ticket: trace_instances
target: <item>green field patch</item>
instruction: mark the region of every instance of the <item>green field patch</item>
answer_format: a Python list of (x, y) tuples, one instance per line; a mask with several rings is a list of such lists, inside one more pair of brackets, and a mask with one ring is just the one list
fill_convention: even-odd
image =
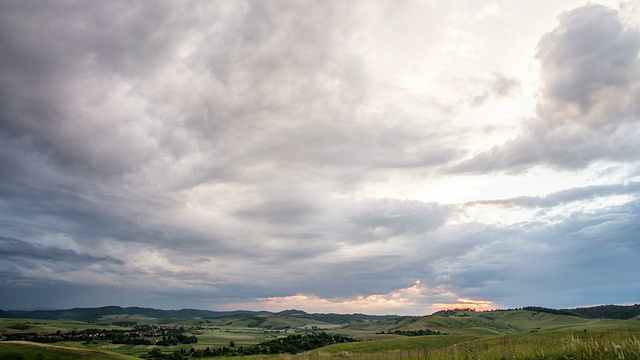
[(60, 346), (54, 346), (42, 344), (24, 343), (0, 342), (0, 359), (7, 360), (27, 360), (31, 359), (48, 360), (126, 360), (137, 359), (134, 357), (98, 351), (65, 348)]
[[(594, 331), (565, 331), (493, 336), (463, 336), (453, 335), (449, 336), (449, 343), (431, 344), (431, 348), (420, 344), (402, 346), (400, 340), (396, 343), (389, 341), (334, 345), (298, 355), (291, 355), (247, 357), (237, 357), (236, 359), (269, 360), (303, 360), (316, 359), (331, 360), (335, 359), (348, 360), (466, 360), (474, 359), (489, 360), (522, 359), (583, 359), (640, 360), (640, 331), (636, 328), (613, 328)], [(445, 338), (445, 336), (432, 338)]]
[(110, 325), (101, 325), (79, 321), (65, 320), (43, 320), (29, 319), (7, 318), (0, 318), (0, 334), (7, 333), (7, 334), (22, 333), (34, 333), (38, 334), (49, 333), (54, 333), (58, 330), (62, 332), (74, 331), (81, 331), (98, 327), (102, 329), (122, 329), (121, 327), (117, 327)]
[(8, 326), (8, 329), (18, 330), (20, 331), (24, 330), (28, 330), (32, 328), (30, 325), (21, 323), (20, 324), (16, 324), (11, 326)]
[(332, 345), (313, 351), (317, 353), (376, 353), (400, 350), (405, 351), (409, 350), (428, 349), (438, 349), (450, 346), (459, 343), (477, 339), (480, 337), (472, 335), (444, 335), (434, 336), (431, 335), (427, 336), (406, 337), (404, 336), (386, 339)]

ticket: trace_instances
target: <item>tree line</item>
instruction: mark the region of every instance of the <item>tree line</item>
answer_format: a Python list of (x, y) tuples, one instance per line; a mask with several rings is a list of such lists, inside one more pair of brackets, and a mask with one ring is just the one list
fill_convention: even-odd
[(182, 360), (186, 357), (199, 358), (242, 355), (277, 354), (294, 354), (338, 343), (352, 342), (357, 341), (350, 336), (339, 334), (328, 334), (324, 332), (319, 333), (297, 334), (288, 336), (284, 338), (276, 339), (249, 346), (234, 346), (233, 342), (228, 346), (212, 349), (208, 347), (204, 350), (192, 348), (187, 352), (183, 350), (167, 354), (163, 354), (159, 348), (155, 348), (146, 355), (141, 357), (148, 359), (165, 359), (169, 360), (178, 359)]
[(88, 329), (80, 331), (74, 330), (66, 332), (58, 331), (54, 333), (43, 334), (29, 333), (2, 334), (0, 339), (9, 340), (18, 340), (42, 343), (53, 343), (65, 341), (83, 341), (87, 343), (100, 340), (103, 341), (109, 341), (115, 344), (150, 345), (154, 345), (165, 346), (181, 344), (192, 344), (197, 343), (198, 339), (193, 335), (189, 336), (184, 334), (187, 329), (183, 327), (165, 327), (154, 325), (137, 325), (131, 330), (124, 330), (116, 329), (112, 330), (98, 329)]

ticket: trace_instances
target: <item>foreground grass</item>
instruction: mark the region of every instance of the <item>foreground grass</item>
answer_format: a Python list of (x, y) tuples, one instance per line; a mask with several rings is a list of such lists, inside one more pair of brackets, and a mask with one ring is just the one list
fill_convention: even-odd
[[(233, 359), (258, 360), (307, 360), (318, 359), (331, 360), (335, 359), (358, 360), (458, 360), (549, 359), (583, 360), (592, 359), (615, 359), (640, 360), (640, 328), (618, 328), (616, 329), (589, 331), (562, 331), (511, 335), (489, 336), (464, 336), (448, 335), (390, 339), (350, 344), (340, 344), (297, 355), (257, 356), (238, 356)], [(102, 360), (131, 360), (136, 358), (123, 355), (95, 351), (63, 348), (44, 345), (24, 344), (0, 342), (0, 360), (24, 360), (29, 359), (52, 360), (64, 359), (81, 360), (95, 359)]]
[(383, 350), (375, 352), (361, 352), (339, 351), (332, 346), (312, 352), (294, 355), (246, 357), (236, 357), (237, 359), (254, 360), (301, 360), (322, 359), (329, 360), (336, 359), (359, 360), (475, 360), (532, 359), (564, 359), (568, 360), (615, 359), (640, 360), (640, 330), (626, 329), (617, 329), (613, 331), (581, 332), (559, 332), (483, 337), (441, 348), (427, 347), (419, 349)]
[(0, 342), (0, 359), (5, 360), (97, 360), (132, 360), (137, 358), (118, 354), (89, 350), (85, 350), (40, 344), (28, 343)]

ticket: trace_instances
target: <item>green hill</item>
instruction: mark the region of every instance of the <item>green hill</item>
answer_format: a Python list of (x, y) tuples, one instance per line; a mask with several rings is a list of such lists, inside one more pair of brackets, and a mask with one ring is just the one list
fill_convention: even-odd
[(13, 317), (32, 319), (61, 320), (74, 320), (92, 322), (108, 319), (128, 320), (137, 318), (146, 319), (212, 319), (242, 316), (270, 315), (291, 318), (306, 319), (306, 323), (314, 322), (334, 324), (348, 324), (356, 322), (364, 322), (400, 318), (394, 315), (379, 316), (360, 314), (310, 314), (300, 310), (288, 310), (277, 313), (262, 311), (215, 311), (191, 309), (171, 310), (163, 310), (150, 308), (134, 307), (107, 306), (95, 308), (77, 308), (62, 310), (34, 310), (30, 311), (18, 310), (12, 310), (7, 314)]
[(208, 319), (207, 324), (211, 326), (220, 326), (248, 328), (259, 328), (273, 330), (296, 328), (311, 328), (315, 326), (320, 329), (328, 329), (337, 327), (337, 325), (317, 320), (310, 319), (305, 317), (301, 318), (269, 314), (252, 314), (250, 315), (244, 315), (224, 317), (213, 319)]
[(11, 313), (6, 311), (0, 310), (0, 318), (13, 318), (16, 316), (12, 314)]
[(58, 346), (30, 343), (4, 342), (0, 342), (0, 359), (7, 360), (26, 360), (30, 359), (49, 360), (132, 360), (138, 358), (119, 354), (109, 353), (100, 351), (66, 348)]
[(273, 314), (276, 315), (309, 319), (334, 324), (348, 324), (395, 319), (401, 318), (400, 316), (394, 315), (370, 315), (355, 313), (357, 314), (347, 314), (325, 313), (314, 313), (310, 314), (300, 310), (286, 310)]
[(568, 330), (568, 329), (579, 330), (618, 326), (636, 326), (640, 324), (634, 321), (610, 319), (589, 319), (577, 316), (527, 310), (501, 310), (486, 312), (464, 311), (449, 311), (441, 312), (420, 318), (407, 318), (388, 330), (392, 332), (397, 330), (402, 331), (430, 330), (436, 332), (461, 335), (487, 335), (514, 334), (543, 331)]
[(315, 350), (311, 353), (382, 353), (392, 351), (405, 351), (425, 349), (439, 349), (448, 347), (458, 343), (462, 343), (480, 338), (479, 336), (471, 335), (444, 335), (442, 336), (427, 336), (405, 337), (398, 337), (386, 339), (367, 341), (338, 344), (332, 345)]
[(207, 318), (215, 318), (240, 315), (265, 313), (264, 312), (242, 311), (214, 311), (190, 309), (172, 310), (163, 310), (150, 308), (134, 307), (123, 308), (118, 306), (105, 306), (107, 307), (89, 308), (77, 308), (62, 310), (35, 310), (31, 311), (13, 310), (9, 312), (16, 317), (34, 319), (60, 320), (97, 321), (101, 318), (111, 316), (140, 316), (148, 318), (167, 319), (171, 318), (180, 319)]

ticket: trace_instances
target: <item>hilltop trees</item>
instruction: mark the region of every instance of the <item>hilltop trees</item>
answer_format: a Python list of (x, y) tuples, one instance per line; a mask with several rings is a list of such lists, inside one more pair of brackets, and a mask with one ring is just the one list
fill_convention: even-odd
[[(260, 343), (256, 345), (244, 347), (235, 347), (235, 343), (227, 347), (213, 349), (207, 348), (203, 350), (191, 349), (188, 355), (194, 358), (242, 355), (275, 354), (281, 354), (285, 353), (294, 354), (337, 343), (352, 342), (356, 340), (348, 336), (339, 334), (328, 334), (320, 331), (320, 333), (300, 334), (292, 335), (282, 338)], [(149, 356), (153, 355), (150, 352)], [(172, 356), (170, 354), (165, 356)]]

